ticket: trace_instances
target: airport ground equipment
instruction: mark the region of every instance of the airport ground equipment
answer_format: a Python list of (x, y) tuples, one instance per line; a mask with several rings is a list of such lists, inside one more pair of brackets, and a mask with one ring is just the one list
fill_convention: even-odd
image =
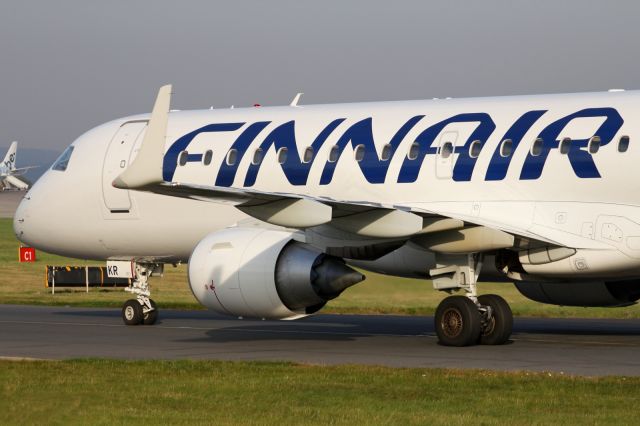
[(125, 278), (109, 277), (105, 267), (95, 266), (55, 266), (47, 265), (45, 268), (45, 288), (51, 288), (52, 294), (55, 294), (56, 287), (71, 288), (80, 288), (84, 287), (88, 293), (90, 287), (107, 288), (120, 288), (130, 286), (130, 280)]

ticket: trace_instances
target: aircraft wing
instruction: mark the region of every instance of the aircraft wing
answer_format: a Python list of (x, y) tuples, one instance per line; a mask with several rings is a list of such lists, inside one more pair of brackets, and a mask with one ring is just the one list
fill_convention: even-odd
[[(468, 238), (494, 241), (488, 243), (492, 249), (516, 246), (536, 246), (549, 245), (579, 248), (607, 248), (600, 243), (573, 235), (555, 231), (550, 229), (545, 233), (533, 232), (507, 224), (435, 207), (431, 208), (385, 205), (373, 202), (350, 200), (340, 200), (324, 197), (314, 197), (291, 193), (266, 192), (253, 189), (195, 185), (171, 182), (159, 182), (142, 188), (130, 188), (164, 195), (204, 201), (231, 204), (247, 214), (268, 223), (293, 228), (303, 228), (327, 224), (364, 237), (391, 238), (417, 238), (425, 245), (438, 245), (442, 242), (431, 237), (442, 237), (445, 231), (459, 231), (448, 234), (450, 238)], [(470, 228), (475, 228), (473, 236), (466, 234)]]
[(13, 176), (20, 176), (24, 174), (29, 170), (34, 169), (39, 167), (41, 166), (27, 166), (25, 167), (15, 168), (10, 171), (10, 174)]

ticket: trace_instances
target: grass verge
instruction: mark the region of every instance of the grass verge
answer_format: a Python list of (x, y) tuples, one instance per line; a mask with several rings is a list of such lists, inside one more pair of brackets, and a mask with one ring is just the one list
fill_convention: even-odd
[(124, 424), (134, 421), (138, 424), (258, 424), (262, 425), (281, 424), (539, 424), (632, 424), (634, 416), (631, 411), (640, 396), (640, 378), (583, 378), (544, 374), (424, 369), (400, 369), (360, 366), (314, 366), (283, 363), (241, 363), (214, 361), (154, 361), (72, 360), (68, 361), (0, 361), (0, 424)]

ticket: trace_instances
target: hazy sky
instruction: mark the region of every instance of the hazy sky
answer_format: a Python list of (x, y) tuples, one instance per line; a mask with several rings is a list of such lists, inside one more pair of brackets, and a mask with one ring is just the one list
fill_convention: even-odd
[(303, 103), (385, 100), (608, 90), (612, 88), (640, 88), (640, 2), (634, 1), (371, 1), (178, 1), (0, 0), (0, 147), (17, 138), (25, 148), (62, 149), (87, 129), (114, 118), (150, 110), (159, 85), (174, 83), (174, 108), (185, 109), (263, 104), (288, 104), (296, 92), (304, 91)]

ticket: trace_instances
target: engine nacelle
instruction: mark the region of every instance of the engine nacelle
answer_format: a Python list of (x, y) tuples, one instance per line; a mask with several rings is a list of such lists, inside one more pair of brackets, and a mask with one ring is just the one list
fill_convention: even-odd
[(188, 271), (189, 281), (193, 294), (200, 303), (217, 312), (234, 316), (279, 319), (293, 319), (314, 313), (323, 307), (327, 301), (336, 297), (345, 289), (363, 280), (364, 276), (346, 265), (342, 259), (327, 255), (312, 246), (293, 240), (293, 232), (255, 228), (229, 228), (208, 235), (197, 244), (190, 258)]
[(640, 297), (640, 280), (631, 280), (627, 281), (603, 282), (522, 282), (514, 282), (521, 294), (530, 299), (538, 302), (556, 305), (569, 306), (596, 307), (615, 307), (633, 305)]

